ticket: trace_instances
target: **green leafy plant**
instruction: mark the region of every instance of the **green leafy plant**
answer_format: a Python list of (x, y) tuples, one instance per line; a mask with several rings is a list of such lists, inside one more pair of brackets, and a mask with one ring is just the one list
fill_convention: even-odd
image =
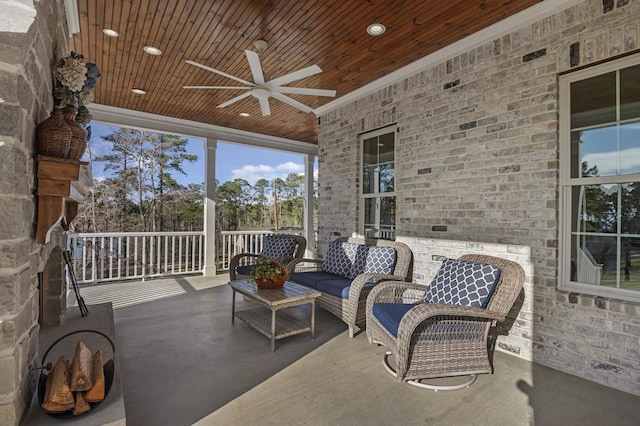
[(261, 280), (269, 280), (277, 276), (287, 276), (288, 272), (288, 269), (278, 261), (267, 257), (258, 257), (256, 263), (255, 268), (248, 274), (253, 278), (254, 282), (256, 279)]

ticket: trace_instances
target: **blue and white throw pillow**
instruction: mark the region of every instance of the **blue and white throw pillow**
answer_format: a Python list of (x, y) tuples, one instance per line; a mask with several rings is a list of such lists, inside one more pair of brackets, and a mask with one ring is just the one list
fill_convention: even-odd
[(322, 269), (325, 272), (332, 273), (347, 278), (355, 278), (352, 275), (353, 266), (355, 262), (357, 250), (359, 245), (353, 243), (338, 241), (334, 241), (329, 244), (326, 255), (323, 262)]
[(369, 246), (367, 251), (366, 262), (364, 269), (364, 273), (374, 273), (392, 275), (395, 269), (396, 259), (396, 251), (393, 247), (373, 246)]
[(262, 254), (264, 256), (273, 259), (277, 259), (281, 258), (292, 259), (297, 245), (296, 240), (292, 237), (288, 236), (270, 235), (264, 239)]
[(443, 303), (486, 308), (500, 278), (500, 269), (492, 265), (452, 259), (445, 259), (428, 289), (423, 300), (428, 303)]

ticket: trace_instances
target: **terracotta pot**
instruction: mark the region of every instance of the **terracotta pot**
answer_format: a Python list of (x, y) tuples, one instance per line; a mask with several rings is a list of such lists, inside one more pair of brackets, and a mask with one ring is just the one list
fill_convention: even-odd
[(259, 289), (275, 289), (283, 287), (287, 277), (282, 275), (280, 276), (275, 276), (268, 280), (265, 280), (260, 278), (256, 278), (256, 283)]

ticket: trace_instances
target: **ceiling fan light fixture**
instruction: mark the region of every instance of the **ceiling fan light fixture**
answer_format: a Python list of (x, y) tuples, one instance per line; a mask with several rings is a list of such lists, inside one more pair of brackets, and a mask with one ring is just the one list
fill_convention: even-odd
[(158, 48), (151, 46), (148, 45), (143, 47), (143, 51), (148, 54), (156, 56), (158, 56), (162, 54), (162, 51)]
[(137, 88), (133, 88), (132, 91), (135, 94), (143, 95), (147, 93), (144, 89)]
[(250, 114), (246, 112), (243, 112), (239, 113), (240, 116), (245, 117), (249, 117), (250, 115)]
[(116, 31), (112, 29), (108, 28), (104, 28), (102, 31), (104, 34), (110, 37), (118, 37), (119, 35), (120, 34)]
[(383, 24), (379, 23), (373, 23), (367, 27), (367, 33), (372, 36), (377, 36), (381, 35), (386, 31), (386, 27)]

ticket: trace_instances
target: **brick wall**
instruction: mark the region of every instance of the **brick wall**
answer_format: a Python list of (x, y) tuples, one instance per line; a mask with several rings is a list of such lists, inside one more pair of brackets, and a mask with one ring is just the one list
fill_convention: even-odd
[(67, 34), (62, 0), (26, 2), (22, 0), (8, 0), (3, 3), (2, 13), (7, 13), (12, 19), (0, 23), (0, 159), (0, 264), (0, 425), (16, 425), (29, 403), (35, 387), (35, 374), (29, 372), (29, 367), (38, 364), (39, 301), (38, 294), (38, 273), (44, 270), (50, 254), (58, 246), (62, 235), (61, 228), (54, 230), (50, 244), (40, 245), (35, 243), (36, 201), (34, 196), (35, 184), (35, 130), (38, 123), (47, 118), (52, 108), (52, 66), (55, 59), (67, 54)]
[(357, 231), (359, 180), (359, 134), (391, 124), (398, 124), (396, 152), (397, 235), (416, 251), (416, 281), (427, 283), (435, 268), (431, 254), (455, 254), (477, 250), (494, 253), (527, 250), (529, 274), (525, 300), (509, 337), (501, 340), (501, 348), (544, 364), (625, 391), (640, 395), (640, 305), (631, 303), (557, 291), (558, 203), (558, 73), (639, 49), (640, 25), (640, 0), (618, 1), (589, 0), (470, 50), (319, 117), (319, 238), (321, 254), (331, 239)]

